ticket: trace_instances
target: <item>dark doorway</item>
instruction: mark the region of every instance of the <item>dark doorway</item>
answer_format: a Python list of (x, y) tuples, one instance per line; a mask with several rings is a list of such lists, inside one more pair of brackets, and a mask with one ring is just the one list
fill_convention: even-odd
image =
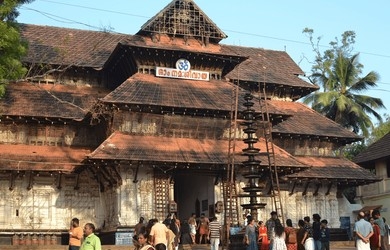
[(190, 217), (192, 213), (196, 213), (198, 218), (202, 212), (207, 216), (209, 216), (209, 209), (209, 205), (214, 204), (215, 202), (215, 192), (214, 179), (213, 177), (191, 174), (181, 174), (175, 176), (174, 192), (174, 196), (178, 211), (177, 213), (179, 220), (186, 220)]

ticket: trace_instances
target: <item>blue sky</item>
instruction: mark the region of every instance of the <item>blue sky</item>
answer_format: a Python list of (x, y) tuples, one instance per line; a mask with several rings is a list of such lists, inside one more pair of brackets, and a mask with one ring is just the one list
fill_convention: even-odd
[[(271, 1), (251, 0), (193, 0), (213, 22), (229, 36), (220, 43), (286, 51), (304, 72), (310, 73), (311, 66), (310, 62), (314, 57), (308, 38), (302, 32), (305, 27), (314, 29), (314, 37), (321, 36), (320, 46), (324, 51), (330, 42), (340, 37), (343, 32), (349, 30), (355, 31), (357, 36), (354, 48), (356, 53), (360, 53), (359, 60), (364, 66), (364, 74), (375, 70), (380, 76), (377, 89), (367, 91), (368, 95), (381, 98), (388, 109), (378, 111), (382, 114), (390, 114), (390, 16), (388, 12), (390, 8), (390, 1), (386, 0), (366, 1), (338, 0), (316, 0), (312, 1), (302, 0), (275, 0)], [(35, 0), (34, 2), (21, 6), (18, 21), (24, 23), (93, 30), (111, 30), (118, 33), (135, 34), (146, 21), (165, 7), (172, 0), (114, 0), (110, 1), (94, 0)]]

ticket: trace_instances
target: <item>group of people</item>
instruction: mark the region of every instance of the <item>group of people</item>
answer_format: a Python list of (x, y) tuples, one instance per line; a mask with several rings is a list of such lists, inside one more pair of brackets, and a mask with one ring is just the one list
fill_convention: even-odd
[(199, 233), (199, 243), (210, 243), (211, 250), (218, 250), (221, 237), (221, 226), (216, 217), (208, 219), (203, 213), (198, 221), (194, 212), (189, 219), (182, 222), (177, 218), (175, 214), (169, 214), (165, 220), (161, 223), (156, 219), (152, 219), (145, 223), (144, 218), (140, 218), (139, 223), (135, 226), (133, 242), (136, 250), (177, 250), (180, 243), (181, 244), (196, 244), (196, 234)]
[(71, 224), (69, 232), (69, 250), (101, 250), (101, 243), (100, 238), (96, 235), (95, 234), (95, 228), (94, 224), (90, 223), (85, 224), (83, 229), (80, 227), (78, 218), (74, 218), (71, 220)]
[(313, 214), (313, 223), (310, 223), (310, 217), (308, 216), (304, 217), (303, 219), (298, 221), (299, 228), (293, 227), (291, 218), (286, 220), (286, 226), (283, 226), (281, 222), (278, 218), (277, 212), (273, 211), (270, 218), (266, 222), (260, 221), (256, 224), (255, 220), (250, 216), (247, 217), (247, 225), (245, 229), (244, 242), (246, 246), (246, 250), (325, 250), (329, 250), (330, 235), (327, 220), (321, 220), (320, 214)]
[(390, 233), (389, 231), (389, 227), (386, 223), (385, 218), (381, 217), (379, 210), (373, 210), (371, 215), (367, 215), (363, 212), (359, 213), (354, 229), (354, 233), (356, 240), (356, 246), (357, 250), (390, 250), (390, 242), (389, 237)]
[(142, 250), (177, 250), (180, 238), (179, 239), (180, 231), (180, 222), (174, 214), (170, 214), (162, 223), (155, 219), (149, 219), (148, 223), (144, 223), (145, 218), (141, 217), (138, 223), (136, 225), (134, 231), (133, 244), (134, 242), (135, 249)]

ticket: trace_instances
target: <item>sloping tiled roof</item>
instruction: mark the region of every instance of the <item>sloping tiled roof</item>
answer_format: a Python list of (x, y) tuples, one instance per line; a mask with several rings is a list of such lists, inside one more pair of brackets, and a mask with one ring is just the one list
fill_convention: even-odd
[(289, 118), (273, 127), (273, 132), (276, 133), (284, 134), (307, 135), (311, 135), (323, 137), (342, 138), (350, 140), (350, 142), (357, 141), (361, 139), (358, 135), (344, 128), (340, 125), (322, 115), (310, 108), (304, 104), (297, 102), (278, 101), (272, 100), (271, 103), (278, 109), (282, 111), (291, 115)]
[(98, 98), (104, 96), (108, 92), (98, 88), (70, 86), (68, 85), (38, 84), (30, 83), (10, 83), (7, 87), (5, 96), (0, 99), (0, 115), (5, 116), (19, 116), (38, 117), (59, 118), (79, 120), (83, 119), (93, 105), (97, 102)]
[(0, 170), (15, 170), (26, 171), (30, 170), (39, 171), (52, 171), (71, 172), (79, 165), (80, 165), (85, 158), (91, 151), (87, 149), (81, 148), (58, 147), (52, 146), (19, 145), (14, 145), (0, 144), (1, 159), (0, 160)]
[[(136, 161), (159, 162), (184, 163), (207, 164), (228, 164), (228, 140), (196, 139), (156, 136), (152, 136), (130, 135), (119, 132), (115, 132), (90, 155), (90, 159), (99, 160), (123, 160)], [(289, 154), (285, 151), (275, 146), (275, 155), (278, 166), (287, 167), (305, 167), (305, 165), (297, 161)], [(242, 150), (248, 146), (241, 141), (237, 141), (236, 146), (237, 157), (235, 162), (240, 162), (249, 158), (242, 155)], [(266, 152), (266, 146), (264, 141), (260, 141), (255, 144), (255, 148), (259, 148), (261, 152)], [(259, 155), (256, 159), (261, 161), (261, 165), (268, 166), (268, 158), (264, 155)]]
[(128, 35), (74, 29), (44, 26), (21, 24), (21, 37), (28, 41), (29, 47), (28, 56), (23, 61), (37, 64), (44, 63), (56, 65), (73, 65), (83, 67), (101, 68), (105, 63), (118, 43), (128, 37)]
[[(137, 73), (123, 83), (108, 95), (102, 99), (103, 102), (110, 103), (134, 104), (145, 105), (197, 109), (216, 110), (230, 112), (232, 103), (232, 91), (235, 86), (226, 81), (215, 80), (207, 81), (188, 80), (164, 78), (156, 77), (152, 75)], [(288, 114), (276, 109), (271, 102), (268, 106), (269, 112), (273, 114)], [(244, 110), (243, 101), (244, 92), (241, 94), (239, 104), (239, 109)], [(255, 101), (254, 109), (258, 110), (259, 103)]]
[(366, 162), (373, 161), (383, 158), (390, 157), (390, 133), (388, 133), (380, 139), (374, 143), (372, 144), (367, 148), (356, 156), (353, 160), (354, 162), (358, 163), (362, 163)]
[(150, 38), (146, 38), (138, 35), (116, 34), (107, 32), (101, 32), (45, 26), (41, 26), (28, 24), (21, 24), (21, 31), (22, 37), (29, 42), (29, 49), (28, 54), (24, 61), (31, 63), (44, 63), (58, 65), (71, 65), (101, 69), (108, 60), (111, 54), (119, 43), (130, 46), (150, 48), (157, 48), (169, 50), (180, 50), (192, 52), (207, 53), (217, 55), (221, 55), (244, 57), (250, 57), (244, 63), (228, 74), (228, 78), (236, 79), (239, 78), (243, 80), (256, 82), (261, 81), (301, 88), (317, 89), (318, 88), (298, 78), (297, 75), (302, 74), (302, 70), (293, 61), (286, 52), (267, 50), (260, 48), (256, 48), (226, 45), (212, 44), (204, 46), (194, 39), (190, 39), (186, 42), (179, 38), (171, 39), (162, 35), (159, 42), (153, 42)]
[(317, 90), (319, 87), (305, 81), (298, 77), (298, 75), (303, 75), (304, 73), (285, 51), (280, 51), (268, 50), (260, 48), (247, 47), (227, 45), (222, 45), (222, 53), (235, 53), (248, 58), (227, 75), (228, 78), (234, 79), (238, 79), (246, 81), (263, 82), (278, 84), (295, 87), (312, 89), (312, 91)]
[(326, 157), (304, 156), (295, 156), (296, 159), (306, 165), (311, 166), (311, 168), (303, 171), (288, 175), (288, 178), (293, 179), (295, 178), (311, 180), (320, 179), (325, 179), (329, 181), (338, 181), (346, 183), (357, 184), (366, 184), (382, 180), (376, 176), (372, 173), (356, 164), (346, 159), (337, 157)]

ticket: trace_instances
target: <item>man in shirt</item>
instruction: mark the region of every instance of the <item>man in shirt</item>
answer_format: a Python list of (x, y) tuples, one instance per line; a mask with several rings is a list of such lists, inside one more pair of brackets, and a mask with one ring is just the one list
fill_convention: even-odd
[(374, 222), (378, 225), (380, 229), (381, 241), (381, 250), (387, 250), (388, 240), (387, 236), (387, 232), (386, 225), (382, 218), (379, 210), (375, 209), (372, 213), (372, 217), (374, 218)]
[(278, 218), (277, 213), (276, 211), (273, 211), (270, 213), (271, 217), (271, 218), (267, 220), (265, 225), (267, 229), (267, 235), (270, 243), (269, 245), (269, 249), (271, 250), (272, 248), (272, 241), (275, 233), (274, 232), (275, 226), (275, 222), (277, 219)]
[(365, 216), (364, 212), (360, 212), (358, 215), (358, 220), (355, 224), (354, 231), (354, 233), (356, 237), (356, 246), (357, 250), (370, 250), (370, 238), (373, 234), (373, 229), (370, 223), (364, 219), (366, 217)]
[(85, 238), (81, 246), (80, 250), (101, 250), (101, 242), (99, 237), (95, 235), (95, 228), (94, 224), (90, 223), (86, 223), (88, 224), (85, 224), (84, 229)]
[(321, 239), (320, 241), (321, 235), (321, 218), (319, 214), (313, 214), (313, 222), (312, 226), (313, 230), (313, 237), (315, 246), (315, 250), (320, 250), (322, 249), (321, 244)]
[(71, 225), (69, 233), (69, 250), (79, 250), (81, 245), (81, 240), (83, 237), (83, 230), (79, 225), (79, 219), (77, 218), (73, 218), (71, 222)]
[(158, 222), (158, 220), (157, 219), (153, 219), (154, 224), (153, 225), (151, 228), (150, 235), (149, 233), (150, 239), (150, 243), (154, 246), (156, 250), (163, 250), (167, 249), (168, 240), (169, 236), (169, 230), (165, 225), (165, 224)]
[(210, 217), (209, 230), (209, 236), (211, 248), (211, 250), (218, 250), (219, 248), (220, 239), (221, 233), (221, 226), (219, 222), (217, 221), (217, 217), (212, 217), (211, 219)]

